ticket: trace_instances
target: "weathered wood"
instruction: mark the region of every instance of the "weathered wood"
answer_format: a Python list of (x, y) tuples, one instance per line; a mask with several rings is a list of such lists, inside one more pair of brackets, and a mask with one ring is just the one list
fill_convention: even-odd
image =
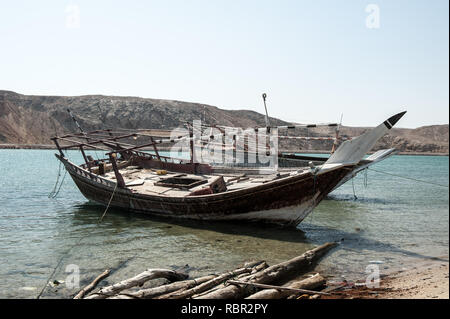
[[(168, 295), (173, 292), (181, 293), (189, 289), (209, 281), (219, 276), (220, 275), (208, 275), (197, 279), (181, 281), (159, 286), (126, 293), (122, 292), (116, 295), (107, 297), (109, 299), (132, 299), (143, 298), (148, 299), (167, 294)], [(241, 268), (248, 269), (248, 272), (242, 272), (243, 274), (254, 273), (268, 266), (264, 261), (253, 261), (251, 262), (246, 262)], [(238, 271), (240, 268), (239, 268), (233, 272), (236, 276), (242, 274)], [(200, 289), (203, 291), (210, 288), (205, 289)], [(194, 293), (198, 293), (197, 289)]]
[(94, 289), (100, 281), (109, 276), (110, 272), (109, 268), (108, 270), (107, 268), (103, 273), (98, 276), (88, 285), (75, 295), (73, 299), (81, 299), (88, 293)]
[(228, 280), (227, 283), (231, 284), (249, 286), (253, 286), (258, 288), (269, 289), (277, 290), (283, 292), (289, 292), (294, 293), (299, 292), (297, 293), (313, 294), (317, 294), (330, 295), (326, 293), (322, 293), (315, 291), (310, 290), (293, 288), (289, 287), (272, 285), (253, 283), (249, 282), (245, 282), (234, 280)]
[[(297, 293), (302, 293), (314, 295), (314, 294), (323, 295), (329, 295), (329, 294), (310, 290), (321, 286), (325, 284), (325, 279), (319, 274), (315, 274), (315, 275), (303, 280), (292, 283), (285, 287), (269, 287), (270, 285), (253, 284), (257, 287), (268, 288), (260, 291), (246, 298), (249, 299), (278, 299), (285, 298)], [(232, 283), (231, 281), (228, 282)]]
[[(224, 288), (227, 287), (226, 283), (222, 283), (210, 289), (200, 293), (194, 295), (190, 298), (194, 299), (196, 298)], [(253, 270), (251, 271), (251, 275), (258, 272), (269, 267), (267, 263), (264, 261), (262, 261), (258, 264), (253, 265)], [(246, 272), (242, 274), (237, 276), (236, 279), (240, 280), (241, 279), (249, 276)]]
[(84, 299), (105, 299), (118, 293), (123, 290), (133, 287), (141, 285), (146, 282), (152, 279), (161, 278), (165, 278), (171, 281), (176, 281), (186, 279), (187, 275), (185, 274), (165, 269), (149, 269), (144, 272), (136, 276), (113, 285), (109, 286), (103, 288), (97, 292), (88, 296)]
[[(274, 283), (294, 274), (307, 269), (309, 267), (329, 250), (337, 245), (336, 243), (327, 243), (308, 251), (301, 255), (285, 262), (280, 263), (267, 268), (267, 269), (261, 271), (243, 278), (241, 280), (255, 283), (268, 284)], [(220, 299), (243, 298), (252, 292), (249, 286), (241, 286), (229, 285), (229, 286), (198, 297), (198, 299)]]
[[(306, 213), (319, 203), (328, 192), (332, 188), (344, 177), (348, 174), (347, 170), (337, 169), (315, 176), (309, 171), (276, 180), (253, 187), (247, 186), (232, 192), (223, 192), (206, 196), (170, 196), (170, 200), (166, 198), (164, 194), (147, 194), (136, 192), (127, 192), (118, 187), (118, 196), (111, 196), (111, 192), (98, 185), (98, 180), (104, 180), (96, 175), (89, 175), (87, 170), (81, 170), (66, 159), (59, 157), (69, 171), (76, 184), (85, 197), (105, 205), (111, 201), (111, 207), (118, 207), (155, 215), (173, 216), (178, 218), (185, 217), (196, 219), (221, 220), (242, 220), (263, 221), (288, 226), (293, 226), (299, 223)], [(132, 159), (132, 164), (144, 168), (164, 169), (170, 171), (188, 173), (194, 170), (194, 164), (186, 164), (166, 163), (148, 158), (137, 156)], [(300, 205), (295, 215), (275, 214), (253, 214), (247, 215), (248, 212), (261, 211), (269, 209), (276, 209), (289, 205), (296, 205)], [(198, 165), (197, 169), (207, 171), (212, 175), (218, 174), (215, 167), (213, 172), (211, 167)], [(161, 205), (164, 201), (164, 213), (161, 213)], [(110, 182), (112, 178), (104, 178), (106, 183)], [(254, 198), (260, 199), (256, 202)]]
[(178, 291), (158, 297), (158, 299), (184, 299), (189, 298), (194, 295), (205, 291), (222, 283), (228, 279), (232, 278), (244, 273), (250, 273), (252, 270), (252, 268), (242, 268), (233, 271), (222, 274), (204, 283), (190, 289), (182, 291)]
[(125, 182), (123, 178), (118, 169), (116, 161), (116, 155), (114, 152), (113, 154), (109, 154), (110, 161), (112, 165), (112, 168), (115, 174), (116, 180), (120, 188), (125, 188)]
[(134, 299), (139, 298), (148, 299), (156, 297), (161, 295), (170, 293), (174, 291), (178, 291), (182, 289), (187, 289), (191, 288), (208, 281), (216, 277), (215, 275), (210, 275), (202, 277), (196, 279), (180, 281), (156, 287), (144, 289), (139, 290), (135, 292), (122, 293), (108, 298), (111, 299)]

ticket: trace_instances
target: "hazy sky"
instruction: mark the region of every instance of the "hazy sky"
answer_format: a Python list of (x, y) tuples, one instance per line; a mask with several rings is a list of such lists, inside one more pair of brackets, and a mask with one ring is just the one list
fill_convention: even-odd
[(74, 95), (97, 94), (136, 96), (179, 100), (204, 103), (228, 109), (250, 109), (264, 113), (261, 93), (268, 93), (269, 115), (296, 122), (337, 122), (343, 112), (343, 125), (373, 126), (399, 111), (408, 110), (408, 114), (399, 123), (399, 127), (416, 127), (424, 125), (448, 123), (449, 109), (449, 0), (329, 1), (194, 0), (126, 1), (42, 1), (0, 1), (0, 88), (24, 94), (53, 95)]

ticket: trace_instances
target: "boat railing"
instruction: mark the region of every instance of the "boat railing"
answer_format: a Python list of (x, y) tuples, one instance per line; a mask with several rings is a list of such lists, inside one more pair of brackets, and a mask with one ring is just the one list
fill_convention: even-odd
[(72, 170), (74, 174), (89, 179), (106, 186), (110, 187), (114, 187), (116, 183), (115, 183), (104, 178), (98, 175), (88, 171), (84, 166), (86, 164), (82, 164), (81, 167), (78, 166), (72, 163), (68, 163), (70, 164), (70, 170)]
[[(79, 149), (83, 156), (85, 163), (79, 166), (91, 173), (96, 170), (99, 163), (86, 154), (86, 150), (97, 150), (106, 151), (106, 159), (102, 160), (107, 163), (111, 163), (117, 161), (116, 157), (119, 153), (124, 159), (138, 158), (159, 161), (163, 163), (184, 164), (193, 164), (196, 160), (194, 153), (194, 149), (198, 146), (198, 136), (193, 136), (194, 129), (190, 130), (188, 135), (185, 133), (175, 137), (168, 131), (163, 134), (154, 135), (156, 132), (149, 133), (141, 130), (125, 131), (107, 129), (65, 135), (52, 138), (62, 156), (64, 156), (63, 151), (70, 149)], [(190, 158), (177, 158), (160, 154), (157, 146), (162, 144), (166, 145), (182, 141), (189, 143)], [(222, 146), (225, 151), (228, 145), (221, 129), (222, 138), (218, 138), (212, 134), (204, 134), (208, 131), (200, 131), (200, 143), (215, 143), (216, 148)], [(335, 137), (315, 136), (301, 136), (275, 135), (279, 139), (312, 140), (334, 140), (333, 148), (337, 140), (344, 140), (339, 136), (338, 131)], [(268, 165), (265, 161), (252, 163), (246, 159), (243, 161), (224, 161), (226, 166), (249, 167), (264, 167)], [(239, 151), (248, 154), (258, 151), (260, 146), (257, 140), (254, 141), (244, 137), (244, 143), (240, 147)], [(259, 128), (254, 131), (261, 131), (259, 137), (267, 140), (271, 138), (272, 130), (268, 131), (267, 128)], [(277, 129), (288, 129), (318, 127), (322, 125), (293, 125), (295, 126), (276, 127)], [(231, 147), (234, 152), (238, 152), (238, 146), (236, 136), (231, 137), (232, 142)], [(263, 147), (267, 155), (270, 147), (266, 140)], [(165, 138), (159, 139), (155, 139), (152, 137), (161, 137), (165, 134)], [(336, 124), (326, 124), (330, 127), (336, 126)], [(66, 145), (60, 145), (61, 142)]]

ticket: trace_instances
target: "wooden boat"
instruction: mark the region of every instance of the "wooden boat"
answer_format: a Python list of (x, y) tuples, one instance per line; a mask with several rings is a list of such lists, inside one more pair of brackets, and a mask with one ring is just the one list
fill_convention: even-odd
[[(275, 171), (263, 168), (214, 166), (193, 161), (192, 150), (190, 159), (180, 159), (160, 155), (156, 147), (157, 143), (175, 141), (163, 140), (157, 141), (151, 138), (151, 143), (134, 146), (120, 141), (126, 139), (139, 137), (138, 133), (115, 135), (109, 130), (101, 130), (52, 138), (60, 152), (56, 156), (63, 164), (82, 194), (88, 199), (109, 207), (115, 207), (131, 211), (168, 217), (208, 220), (243, 220), (279, 224), (285, 226), (296, 226), (315, 208), (326, 195), (375, 160), (381, 159), (380, 153), (371, 159), (362, 159), (374, 145), (406, 112), (402, 112), (393, 116), (375, 128), (354, 139), (343, 142), (326, 161), (305, 161), (305, 165), (294, 167), (278, 167)], [(63, 151), (78, 147), (86, 162), (78, 166), (67, 158)], [(85, 149), (104, 149), (100, 145), (110, 148), (107, 158), (95, 160), (86, 154)], [(152, 154), (142, 150), (147, 147), (153, 147)], [(193, 150), (193, 135), (189, 133), (190, 143)], [(71, 143), (67, 145), (61, 145), (61, 141)], [(84, 141), (75, 141), (75, 137)]]

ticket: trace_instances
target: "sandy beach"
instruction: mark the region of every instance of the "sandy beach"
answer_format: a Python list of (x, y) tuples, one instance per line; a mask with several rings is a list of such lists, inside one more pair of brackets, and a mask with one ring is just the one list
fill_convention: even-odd
[(449, 299), (449, 265), (448, 261), (434, 261), (434, 262), (416, 266), (411, 269), (389, 275), (381, 281), (381, 288), (385, 288), (384, 291), (376, 296), (377, 298), (398, 299)]
[(350, 283), (342, 290), (333, 292), (331, 296), (324, 299), (420, 299), (449, 299), (449, 265), (448, 258), (418, 264), (409, 269), (406, 269), (381, 276), (379, 288), (367, 288), (362, 282), (358, 284)]

